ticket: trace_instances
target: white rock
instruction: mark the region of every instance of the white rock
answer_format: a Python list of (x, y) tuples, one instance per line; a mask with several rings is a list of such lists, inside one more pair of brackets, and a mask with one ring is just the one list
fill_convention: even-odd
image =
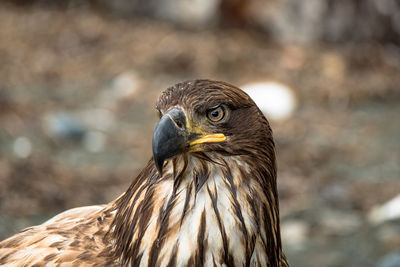
[(31, 154), (32, 150), (32, 145), (30, 140), (26, 137), (21, 136), (21, 137), (16, 138), (16, 139), (13, 144), (13, 151), (16, 156), (20, 158), (26, 158)]
[(292, 89), (282, 84), (274, 82), (261, 82), (259, 83), (255, 83), (247, 84), (240, 87), (250, 96), (265, 115), (269, 118), (275, 120), (283, 120), (291, 116), (296, 106), (296, 98)]
[(391, 220), (400, 219), (400, 194), (394, 198), (380, 206), (377, 206), (373, 207), (368, 216), (370, 222), (374, 224), (378, 224), (387, 221)]

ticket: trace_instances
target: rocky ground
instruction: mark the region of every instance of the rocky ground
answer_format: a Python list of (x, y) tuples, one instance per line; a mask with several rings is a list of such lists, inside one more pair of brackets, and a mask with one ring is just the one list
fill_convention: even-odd
[(273, 81), (286, 86), (296, 98), (297, 106), (288, 118), (271, 120), (277, 145), (283, 241), (287, 255), (293, 266), (400, 266), (400, 222), (399, 215), (400, 173), (400, 74), (400, 51), (397, 47), (366, 44), (302, 46), (273, 43), (261, 33), (234, 28), (214, 28), (206, 30), (187, 30), (142, 18), (121, 19), (85, 9), (61, 11), (56, 9), (20, 8), (0, 3), (0, 123), (0, 239), (4, 238), (30, 225), (42, 222), (60, 211), (74, 207), (108, 202), (122, 193), (150, 157), (151, 137), (157, 118), (154, 107), (158, 94), (167, 87), (181, 80), (203, 77), (227, 81), (239, 86), (257, 82)]

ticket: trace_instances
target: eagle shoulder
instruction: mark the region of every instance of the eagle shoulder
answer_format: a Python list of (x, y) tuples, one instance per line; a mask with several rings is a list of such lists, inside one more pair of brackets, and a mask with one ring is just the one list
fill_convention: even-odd
[(114, 213), (109, 205), (101, 205), (97, 206), (92, 206), (76, 208), (61, 213), (40, 225), (27, 228), (0, 243), (0, 265), (5, 264), (8, 266), (36, 266), (51, 265), (61, 263), (68, 263), (79, 266), (83, 265), (87, 266), (104, 265), (109, 259), (107, 252), (108, 248), (107, 235)]

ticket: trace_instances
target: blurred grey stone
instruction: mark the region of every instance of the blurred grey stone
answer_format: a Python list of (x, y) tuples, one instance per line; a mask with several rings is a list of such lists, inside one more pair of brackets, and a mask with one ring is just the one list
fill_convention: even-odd
[(107, 132), (113, 129), (115, 122), (115, 118), (114, 113), (107, 109), (101, 108), (93, 108), (72, 113), (64, 112), (51, 113), (46, 115), (43, 120), (43, 127), (46, 133), (52, 138), (69, 140), (78, 142), (82, 141), (86, 149), (93, 152), (97, 152), (103, 149), (105, 139), (102, 132)]
[(44, 117), (43, 126), (46, 133), (50, 136), (57, 139), (69, 139), (73, 141), (80, 141), (84, 137), (86, 130), (81, 121), (75, 116), (69, 113), (63, 112), (53, 113), (49, 114)]
[(377, 264), (376, 267), (400, 267), (400, 251), (396, 251), (398, 252), (394, 252), (390, 253), (382, 258)]

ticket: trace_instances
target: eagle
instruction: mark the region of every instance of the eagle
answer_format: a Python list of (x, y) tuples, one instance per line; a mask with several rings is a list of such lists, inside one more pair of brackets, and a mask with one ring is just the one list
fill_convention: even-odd
[(289, 266), (281, 246), (275, 148), (271, 129), (267, 120), (251, 98), (242, 90), (225, 82), (206, 80), (194, 80), (179, 83), (165, 90), (160, 96), (156, 106), (160, 119), (154, 131), (152, 142), (153, 156), (124, 194), (108, 204), (76, 208), (64, 212), (39, 225), (27, 228), (0, 243), (0, 265), (13, 266), (271, 266)]

